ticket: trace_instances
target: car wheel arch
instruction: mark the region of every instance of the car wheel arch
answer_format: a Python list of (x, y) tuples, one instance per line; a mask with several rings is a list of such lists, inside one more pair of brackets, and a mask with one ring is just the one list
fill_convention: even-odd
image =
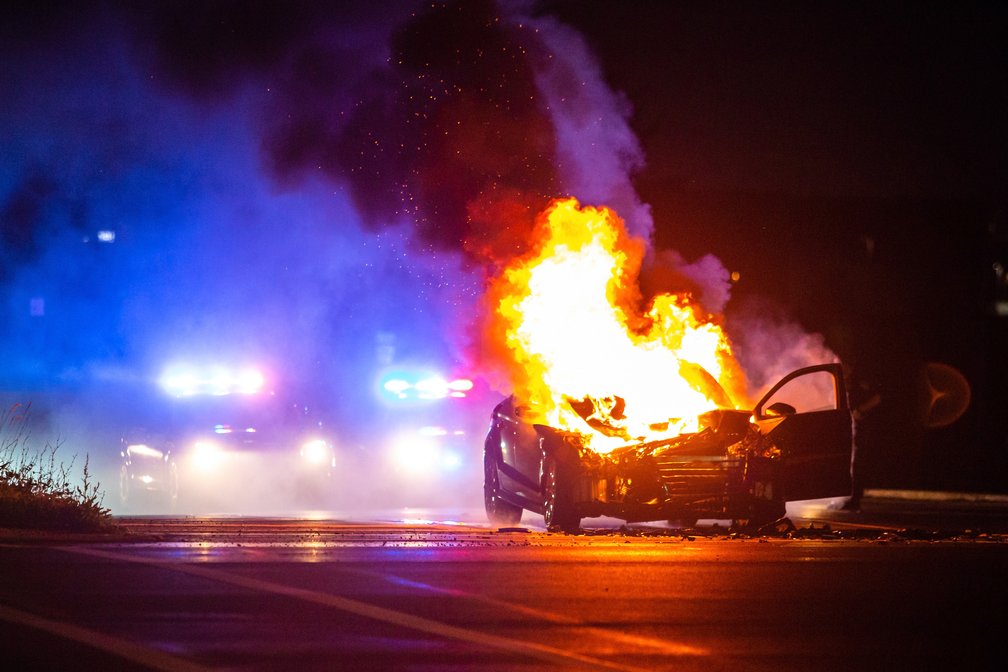
[(540, 487), (544, 520), (548, 530), (569, 533), (577, 533), (580, 529), (581, 516), (574, 501), (573, 482), (579, 463), (579, 454), (575, 447), (563, 440), (563, 436), (550, 428), (535, 426), (540, 436), (541, 463), (540, 476)]
[(547, 530), (553, 532), (576, 533), (580, 531), (581, 514), (574, 501), (570, 465), (560, 461), (555, 454), (550, 453), (544, 457), (542, 483), (543, 515)]
[(484, 443), (484, 504), (487, 517), (491, 523), (501, 525), (513, 525), (520, 522), (523, 508), (508, 501), (502, 495), (502, 488), (500, 482), (500, 468), (502, 460), (502, 451), (499, 421), (495, 414)]
[(497, 462), (489, 452), (484, 453), (484, 505), (486, 514), (489, 521), (494, 524), (505, 525), (514, 525), (521, 521), (523, 508), (508, 501), (502, 496)]

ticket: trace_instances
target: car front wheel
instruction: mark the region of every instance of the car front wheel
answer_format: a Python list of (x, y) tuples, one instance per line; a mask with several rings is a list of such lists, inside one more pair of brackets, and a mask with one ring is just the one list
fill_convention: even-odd
[(490, 453), (485, 453), (484, 460), (485, 473), (484, 488), (484, 500), (486, 513), (489, 521), (496, 525), (516, 525), (520, 520), (524, 509), (501, 499), (499, 477), (496, 465)]
[(567, 476), (554, 456), (547, 456), (543, 465), (543, 506), (544, 520), (548, 531), (555, 532), (576, 533), (580, 531), (580, 517), (575, 507)]

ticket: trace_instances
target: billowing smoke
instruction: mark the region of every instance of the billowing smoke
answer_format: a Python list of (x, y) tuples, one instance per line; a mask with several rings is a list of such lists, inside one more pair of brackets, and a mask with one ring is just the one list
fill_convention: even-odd
[[(633, 109), (623, 94), (610, 87), (583, 36), (550, 16), (528, 16), (517, 12), (511, 20), (535, 28), (543, 49), (533, 61), (537, 85), (545, 102), (556, 134), (558, 183), (562, 192), (572, 194), (584, 203), (607, 204), (623, 217), (630, 233), (652, 243), (654, 224), (649, 205), (641, 202), (632, 180), (645, 166), (644, 152), (630, 125)], [(687, 292), (710, 314), (726, 320), (753, 397), (798, 367), (837, 360), (820, 334), (809, 334), (793, 320), (757, 300), (724, 317), (731, 295), (731, 275), (719, 259), (710, 253), (690, 262), (673, 249), (657, 249), (652, 246), (641, 270), (640, 287), (645, 299), (660, 293)], [(664, 222), (667, 227), (689, 226), (689, 222)], [(529, 5), (517, 3), (527, 11)]]
[(648, 240), (652, 238), (653, 224), (649, 206), (640, 202), (631, 178), (645, 166), (643, 150), (629, 124), (632, 108), (628, 100), (608, 85), (595, 58), (585, 40), (579, 33), (550, 16), (529, 16), (517, 13), (509, 19), (519, 25), (529, 25), (540, 39), (540, 48), (532, 60), (536, 83), (544, 102), (556, 136), (556, 160), (559, 194), (576, 196), (582, 202), (608, 205), (624, 219), (631, 234)]
[(482, 262), (519, 246), (534, 212), (556, 193), (554, 137), (528, 58), (536, 37), (530, 30), (502, 22), (493, 2), (482, 1), (428, 6), (390, 31), (387, 54), (379, 63), (361, 58), (349, 69), (345, 56), (300, 43), (277, 81), (277, 93), (264, 124), (266, 156), (275, 179), (289, 185), (315, 173), (345, 186), (367, 225), (378, 229), (408, 220), (420, 247), (428, 246), (435, 251), (463, 252)]
[[(117, 385), (151, 385), (165, 361), (255, 360), (322, 401), (351, 444), (367, 443), (376, 418), (371, 397), (376, 369), (390, 359), (452, 366), (472, 361), (470, 333), (485, 275), (524, 249), (534, 216), (556, 195), (609, 205), (627, 220), (633, 233), (650, 240), (654, 225), (631, 180), (645, 166), (642, 149), (630, 126), (631, 104), (606, 83), (584, 37), (530, 4), (493, 2), (401, 3), (223, 2), (69, 3), (5, 9), (0, 26), (0, 85), (6, 96), (0, 114), (0, 299), (6, 317), (0, 324), (0, 355), (6, 363), (0, 390), (15, 396), (72, 393), (67, 422), (50, 422), (68, 440), (83, 426), (92, 438), (78, 447), (116, 468), (116, 428), (134, 413), (130, 395), (107, 391)], [(655, 251), (650, 254), (641, 280), (645, 292), (690, 290), (711, 313), (722, 313), (730, 297), (728, 273), (715, 257), (689, 261), (672, 251)], [(770, 340), (794, 344), (796, 335), (783, 328)]]
[(731, 307), (728, 312), (728, 324), (732, 329), (730, 334), (737, 349), (738, 358), (746, 373), (752, 392), (757, 393), (767, 389), (788, 373), (804, 366), (837, 361), (837, 356), (826, 344), (822, 334), (810, 333), (768, 298), (753, 297)]

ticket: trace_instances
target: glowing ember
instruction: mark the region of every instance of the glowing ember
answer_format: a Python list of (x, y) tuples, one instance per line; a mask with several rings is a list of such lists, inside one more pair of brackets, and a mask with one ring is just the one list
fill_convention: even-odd
[(710, 409), (735, 405), (724, 390), (740, 390), (741, 380), (726, 337), (719, 325), (699, 310), (688, 295), (659, 295), (644, 308), (636, 282), (645, 247), (644, 241), (629, 237), (621, 219), (606, 208), (581, 207), (575, 199), (554, 201), (537, 222), (532, 252), (514, 261), (492, 283), (489, 294), (494, 312), (490, 332), (502, 338), (517, 399), (530, 406), (543, 424), (583, 434), (593, 450), (606, 452), (631, 441), (658, 439), (696, 430), (696, 415)]

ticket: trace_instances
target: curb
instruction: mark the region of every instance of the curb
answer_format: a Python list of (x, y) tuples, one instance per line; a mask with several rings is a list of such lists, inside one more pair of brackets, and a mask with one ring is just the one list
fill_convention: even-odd
[(916, 501), (945, 502), (990, 503), (1008, 505), (1008, 494), (951, 492), (943, 491), (872, 489), (867, 489), (864, 493), (864, 498)]

